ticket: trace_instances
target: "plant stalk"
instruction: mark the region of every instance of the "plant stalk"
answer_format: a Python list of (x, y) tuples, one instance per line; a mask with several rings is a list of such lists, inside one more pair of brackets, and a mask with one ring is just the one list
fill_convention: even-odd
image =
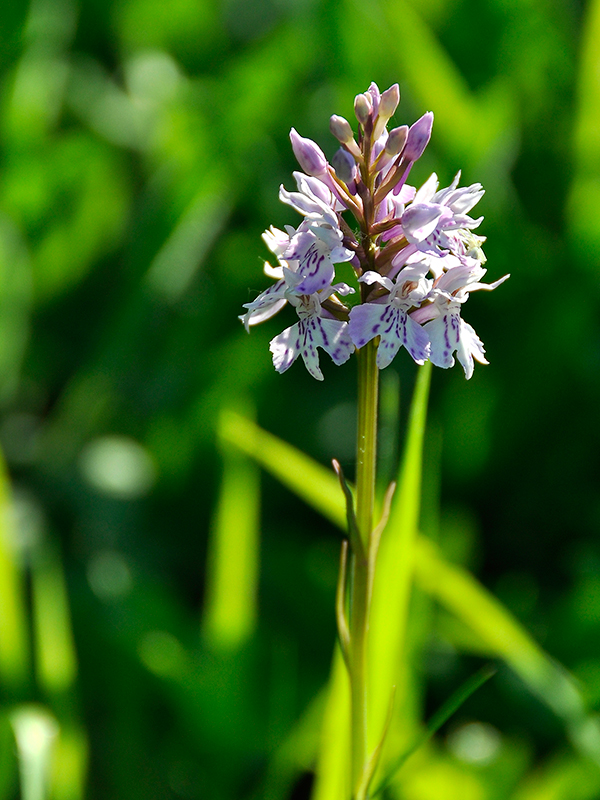
[(354, 800), (364, 800), (367, 788), (362, 781), (368, 763), (367, 730), (367, 641), (370, 589), (370, 540), (372, 536), (375, 496), (377, 421), (379, 375), (376, 360), (377, 346), (371, 341), (357, 352), (358, 362), (358, 421), (356, 487), (356, 522), (363, 546), (360, 553), (353, 553), (351, 576), (350, 654), (352, 778), (352, 796)]

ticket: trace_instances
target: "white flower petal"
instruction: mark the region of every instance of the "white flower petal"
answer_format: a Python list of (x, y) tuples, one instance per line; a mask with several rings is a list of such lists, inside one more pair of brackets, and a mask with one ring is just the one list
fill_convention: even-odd
[[(262, 321), (274, 315), (285, 304), (286, 300), (284, 296), (286, 289), (286, 284), (284, 280), (280, 280), (263, 292), (253, 301), (242, 306), (249, 310), (243, 315), (239, 317), (248, 331), (251, 325), (257, 324), (257, 319), (259, 313), (263, 315), (258, 321)], [(265, 313), (271, 309), (273, 313)]]
[(386, 312), (388, 304), (383, 305), (371, 303), (366, 303), (356, 306), (350, 311), (349, 332), (352, 339), (357, 348), (361, 348), (374, 338), (380, 334), (382, 326), (382, 319)]
[(416, 204), (430, 202), (434, 196), (439, 183), (436, 173), (433, 173), (424, 184), (416, 192), (413, 202)]
[(263, 267), (263, 271), (266, 276), (271, 278), (275, 280), (280, 280), (284, 277), (283, 266), (281, 264), (274, 268), (269, 262), (265, 261)]
[(459, 345), (457, 349), (457, 357), (464, 370), (466, 379), (469, 380), (472, 376), (474, 369), (474, 359), (483, 364), (489, 364), (485, 357), (483, 344), (472, 327), (461, 319), (461, 327)]
[(310, 295), (329, 286), (334, 276), (334, 268), (330, 256), (330, 252), (326, 245), (318, 240), (315, 240), (302, 256), (300, 262), (298, 269), (298, 275), (302, 277), (301, 282), (295, 287), (295, 291), (299, 294)]
[(359, 279), (360, 282), (370, 285), (378, 283), (390, 292), (393, 290), (394, 286), (393, 282), (388, 277), (384, 276), (377, 272), (369, 270), (362, 275)]
[(272, 226), (262, 234), (262, 237), (269, 250), (279, 257), (289, 245), (290, 237), (289, 233), (287, 233), (273, 226)]
[(455, 363), (453, 355), (459, 344), (461, 320), (459, 314), (449, 308), (445, 313), (424, 325), (424, 329), (430, 339), (431, 349), (429, 358), (434, 365), (446, 369), (452, 367)]
[(423, 364), (429, 355), (429, 337), (423, 328), (407, 316), (406, 310), (391, 304), (382, 304), (367, 303), (354, 307), (350, 314), (350, 334), (356, 346), (360, 348), (377, 336), (381, 336), (377, 356), (377, 366), (382, 369), (389, 365), (401, 347), (405, 346), (412, 358), (419, 364)]
[[(331, 293), (336, 292), (342, 296), (346, 296), (355, 293), (355, 289), (342, 281), (331, 286)], [(323, 300), (327, 296), (324, 291), (324, 295)]]
[(287, 370), (300, 354), (308, 371), (316, 380), (323, 380), (323, 375), (320, 369), (317, 348), (321, 347), (329, 354), (336, 365), (341, 365), (347, 361), (354, 350), (354, 346), (349, 336), (347, 323), (336, 320), (324, 319), (315, 314), (303, 318), (298, 322), (273, 339), (270, 343), (270, 349), (273, 355), (273, 363), (277, 371), (281, 373)]
[(285, 372), (297, 358), (300, 352), (300, 343), (299, 334), (300, 322), (299, 322), (285, 330), (280, 334), (272, 339), (270, 343), (270, 350), (273, 356), (273, 363), (276, 370), (280, 373)]
[(418, 244), (422, 242), (435, 231), (440, 221), (447, 211), (445, 207), (437, 204), (427, 203), (413, 204), (405, 210), (402, 216), (401, 221), (402, 228), (405, 236), (408, 241), (414, 244)]
[(245, 317), (248, 317), (246, 328), (251, 327), (261, 323), (274, 316), (280, 311), (287, 302), (285, 298), (276, 301), (271, 305), (262, 309), (253, 311), (239, 318), (245, 321)]

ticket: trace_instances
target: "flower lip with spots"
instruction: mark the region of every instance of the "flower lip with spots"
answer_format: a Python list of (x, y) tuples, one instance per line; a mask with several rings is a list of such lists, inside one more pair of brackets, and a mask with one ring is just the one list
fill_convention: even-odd
[(317, 380), (323, 380), (323, 375), (320, 368), (317, 348), (320, 347), (328, 353), (336, 365), (341, 365), (349, 359), (354, 351), (354, 345), (349, 335), (347, 323), (329, 317), (320, 304), (335, 291), (343, 295), (354, 292), (347, 284), (336, 284), (326, 292), (310, 295), (290, 296), (289, 300), (295, 307), (300, 320), (270, 341), (270, 349), (273, 356), (273, 363), (276, 370), (281, 373), (285, 372), (300, 354), (309, 373)]
[(430, 340), (431, 347), (429, 357), (433, 364), (442, 368), (451, 368), (455, 363), (453, 355), (455, 352), (468, 380), (472, 377), (474, 369), (474, 360), (487, 365), (483, 344), (472, 327), (461, 318), (461, 307), (467, 300), (471, 292), (479, 290), (492, 291), (511, 276), (506, 275), (489, 285), (479, 281), (487, 271), (476, 262), (473, 266), (463, 265), (448, 270), (435, 283), (429, 296), (430, 304), (422, 306), (411, 314), (412, 320), (421, 323)]
[(378, 367), (382, 369), (389, 365), (401, 347), (405, 347), (413, 359), (418, 364), (423, 364), (429, 357), (429, 339), (422, 327), (409, 316), (409, 310), (413, 307), (418, 307), (431, 290), (431, 281), (425, 277), (426, 269), (418, 265), (406, 268), (398, 275), (395, 282), (373, 271), (366, 272), (359, 281), (371, 285), (378, 284), (387, 290), (388, 294), (373, 301), (356, 306), (350, 311), (350, 335), (356, 347), (363, 347), (374, 338), (379, 337), (377, 360)]

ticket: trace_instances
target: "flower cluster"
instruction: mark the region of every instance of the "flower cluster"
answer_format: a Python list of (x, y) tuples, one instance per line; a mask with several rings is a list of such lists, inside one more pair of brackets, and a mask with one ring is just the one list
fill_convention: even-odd
[[(375, 84), (355, 98), (355, 112), (359, 125), (356, 139), (348, 120), (332, 115), (330, 129), (341, 145), (330, 164), (317, 144), (292, 130), (290, 136), (293, 150), (303, 172), (294, 172), (297, 192), (280, 187), (280, 199), (305, 218), (297, 228), (287, 226), (285, 231), (271, 227), (262, 237), (277, 260), (277, 267), (265, 262), (265, 273), (276, 282), (246, 306), (246, 313), (240, 317), (247, 329), (275, 315), (287, 302), (295, 308), (299, 321), (271, 340), (270, 346), (276, 371), (285, 372), (300, 354), (310, 374), (322, 381), (317, 350), (320, 346), (338, 366), (349, 359), (354, 350), (376, 339), (378, 368), (386, 368), (403, 346), (418, 365), (428, 360), (438, 367), (451, 368), (457, 357), (469, 379), (473, 373), (474, 360), (486, 364), (482, 341), (461, 315), (462, 306), (473, 291), (494, 289), (509, 276), (490, 284), (480, 282), (485, 273), (482, 245), (486, 238), (473, 233), (483, 219), (468, 215), (485, 192), (479, 183), (459, 188), (460, 172), (448, 188), (440, 189), (435, 173), (417, 190), (406, 182), (413, 165), (423, 153), (431, 136), (433, 114), (429, 111), (412, 125), (386, 129), (400, 101), (397, 84), (382, 93)], [(335, 265), (349, 262), (348, 275), (356, 277), (355, 287), (335, 281)], [(348, 211), (355, 220), (354, 228), (341, 215)], [(349, 303), (355, 293), (359, 302)]]

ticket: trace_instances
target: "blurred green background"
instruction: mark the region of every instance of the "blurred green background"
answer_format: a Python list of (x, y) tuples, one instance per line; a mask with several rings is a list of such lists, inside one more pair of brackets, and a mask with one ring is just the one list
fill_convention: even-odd
[[(157, 798), (308, 798), (316, 729), (310, 703), (327, 681), (335, 632), (333, 608), (340, 533), (217, 436), (221, 411), (238, 410), (326, 465), (335, 455), (352, 474), (356, 372), (324, 363), (325, 382), (317, 384), (298, 363), (283, 377), (272, 369), (267, 342), (293, 319), (287, 311), (247, 335), (237, 319), (242, 305), (264, 289), (262, 231), (269, 225), (298, 224), (293, 211), (278, 202), (279, 184), (292, 188), (289, 127), (319, 142), (329, 158), (337, 147), (327, 127), (332, 112), (352, 118), (353, 96), (375, 80), (382, 90), (397, 81), (403, 98), (394, 123), (411, 123), (429, 109), (436, 113), (432, 142), (410, 178), (419, 185), (434, 170), (446, 186), (460, 167), (466, 184), (480, 180), (488, 191), (481, 203), (490, 282), (510, 271), (512, 278), (494, 293), (473, 297), (466, 315), (485, 343), (491, 366), (478, 367), (468, 384), (459, 368), (434, 373), (426, 454), (424, 523), (451, 560), (471, 568), (552, 655), (576, 675), (592, 710), (600, 705), (600, 441), (600, 3), (596, 0), (221, 0), (14, 0), (0, 9), (0, 439), (13, 486), (3, 501), (0, 555), (0, 799), (20, 796), (13, 732), (34, 724), (39, 757), (45, 742), (56, 741), (50, 797), (131, 800)], [(443, 729), (437, 746), (450, 772), (394, 790), (408, 800), (573, 799), (600, 797), (600, 769), (570, 749), (561, 723), (504, 668)], [(428, 716), (479, 663), (477, 649), (443, 612), (431, 609), (418, 666)], [(382, 376), (382, 476), (393, 476), (401, 441), (394, 410), (404, 419), (416, 369), (403, 352)], [(32, 766), (23, 789), (24, 800), (41, 800)], [(20, 743), (22, 764), (34, 756)]]

